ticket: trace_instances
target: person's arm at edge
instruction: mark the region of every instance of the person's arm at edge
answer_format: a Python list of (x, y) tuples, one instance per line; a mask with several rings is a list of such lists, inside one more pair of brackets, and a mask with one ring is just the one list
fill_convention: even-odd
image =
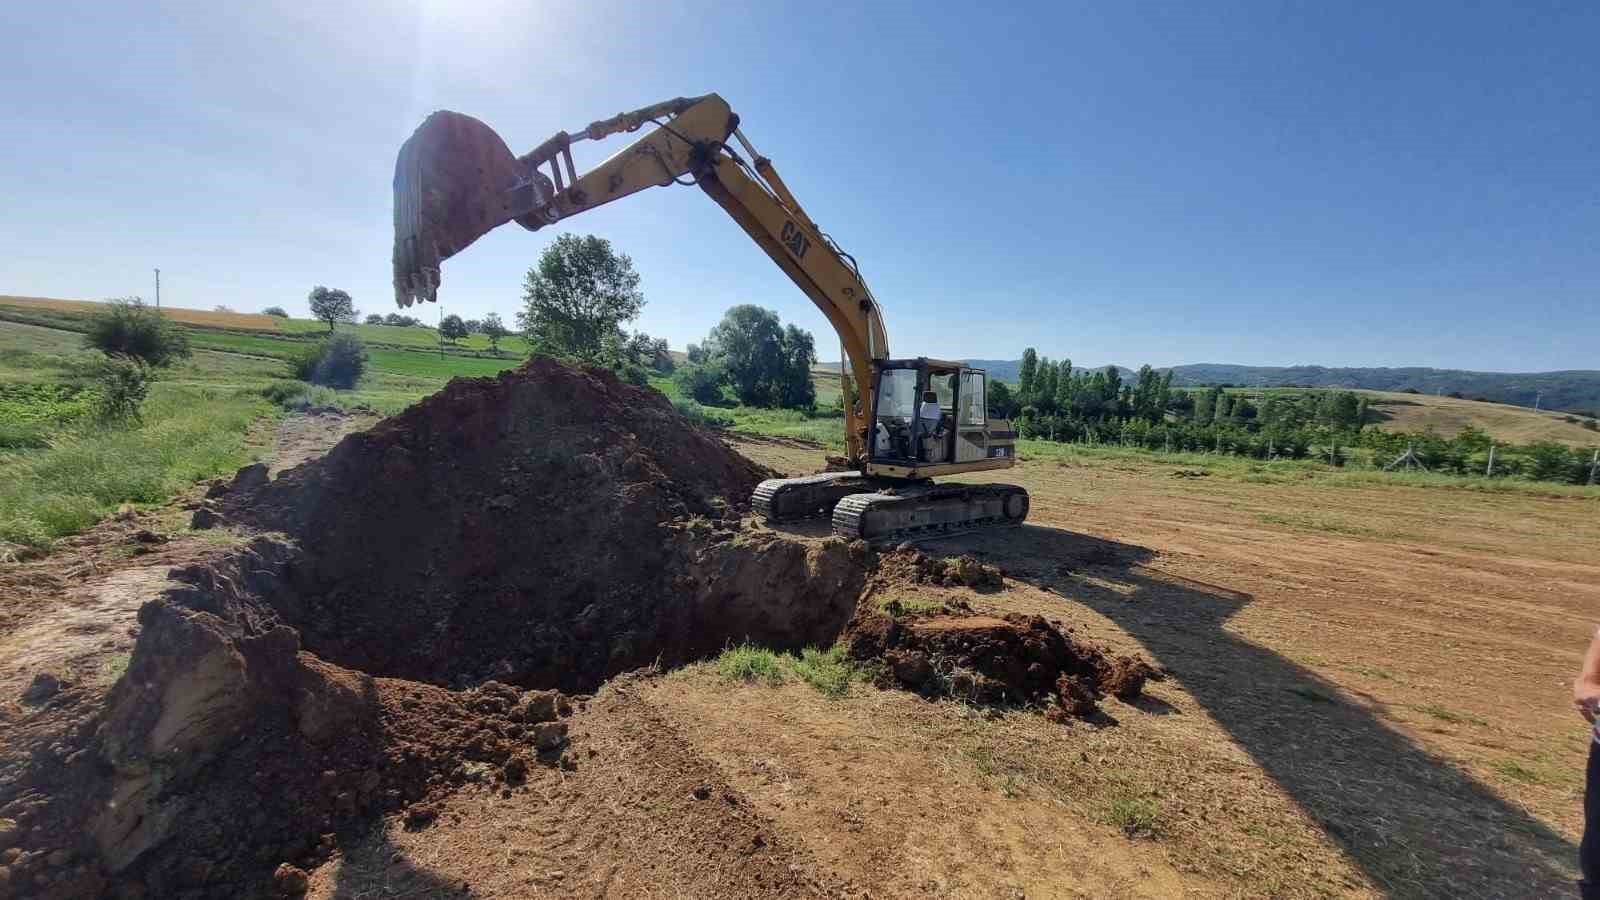
[(1575, 680), (1573, 690), (1575, 706), (1587, 721), (1593, 722), (1600, 711), (1600, 630), (1597, 630), (1589, 646), (1579, 673)]

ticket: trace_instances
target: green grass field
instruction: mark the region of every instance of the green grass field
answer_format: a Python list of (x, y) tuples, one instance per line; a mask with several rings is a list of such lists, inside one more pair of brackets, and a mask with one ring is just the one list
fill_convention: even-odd
[[(316, 336), (309, 330), (301, 337), (189, 328), (194, 354), (161, 374), (144, 408), (142, 423), (117, 426), (100, 425), (91, 412), (94, 391), (91, 370), (101, 355), (84, 349), (79, 331), (0, 319), (0, 556), (17, 547), (46, 550), (54, 540), (86, 528), (122, 505), (162, 503), (194, 482), (230, 472), (253, 457), (245, 438), (252, 422), (297, 406), (330, 406), (389, 415), (438, 390), (451, 377), (492, 375), (521, 363), (522, 355), (484, 356), (370, 346), (368, 371), (353, 391), (339, 391), (288, 381), (286, 358)], [(52, 310), (28, 310), (28, 316), (39, 323), (82, 328), (82, 318)], [(280, 403), (272, 403), (264, 393), (271, 385)]]

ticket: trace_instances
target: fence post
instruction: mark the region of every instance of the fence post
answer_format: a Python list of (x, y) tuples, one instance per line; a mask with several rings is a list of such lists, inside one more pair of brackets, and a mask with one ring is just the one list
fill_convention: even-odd
[(1596, 482), (1597, 468), (1600, 468), (1600, 449), (1597, 449), (1594, 453), (1591, 460), (1591, 465), (1587, 484), (1593, 486)]
[(1488, 460), (1485, 473), (1486, 477), (1492, 477), (1494, 466), (1496, 448), (1492, 441), (1489, 448)]

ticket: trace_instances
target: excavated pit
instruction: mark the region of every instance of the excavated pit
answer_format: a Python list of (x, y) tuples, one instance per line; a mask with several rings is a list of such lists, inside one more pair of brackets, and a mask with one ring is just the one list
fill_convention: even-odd
[(514, 784), (535, 765), (568, 766), (565, 693), (589, 693), (612, 675), (643, 666), (675, 667), (744, 640), (786, 650), (847, 639), (855, 656), (884, 660), (885, 682), (929, 694), (959, 693), (975, 702), (1044, 705), (1052, 715), (1085, 715), (1103, 693), (1135, 696), (1144, 676), (1041, 621), (886, 615), (862, 600), (885, 582), (966, 584), (983, 591), (1000, 587), (1000, 573), (973, 560), (935, 561), (909, 548), (880, 556), (860, 543), (792, 539), (750, 525), (744, 517), (754, 485), (771, 474), (683, 419), (659, 393), (622, 384), (609, 373), (536, 360), (495, 378), (465, 379), (270, 482), (252, 468), (213, 491), (194, 524), (236, 526), (262, 535), (217, 562), (173, 571), (176, 586), (142, 609), (136, 651), (83, 750), (39, 771), (28, 845), (76, 842), (85, 863), (57, 876), (24, 845), (19, 878), (38, 869), (37, 896), (269, 894), (328, 856), (340, 835), (380, 814), (405, 810), (406, 821), (426, 824), (432, 800), (475, 778)]

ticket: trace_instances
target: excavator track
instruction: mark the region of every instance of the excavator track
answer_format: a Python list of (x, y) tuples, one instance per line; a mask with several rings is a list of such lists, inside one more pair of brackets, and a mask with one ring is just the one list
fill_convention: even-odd
[(765, 480), (758, 485), (751, 498), (755, 510), (769, 522), (782, 522), (827, 515), (841, 499), (851, 494), (877, 490), (879, 485), (856, 471), (845, 471), (798, 477)]
[(935, 484), (930, 482), (873, 493), (857, 493), (842, 498), (833, 508), (832, 527), (835, 534), (849, 540), (862, 539), (875, 544), (923, 540), (996, 527), (1018, 526), (1024, 521), (1029, 510), (1029, 496), (1023, 488), (1004, 484)]

